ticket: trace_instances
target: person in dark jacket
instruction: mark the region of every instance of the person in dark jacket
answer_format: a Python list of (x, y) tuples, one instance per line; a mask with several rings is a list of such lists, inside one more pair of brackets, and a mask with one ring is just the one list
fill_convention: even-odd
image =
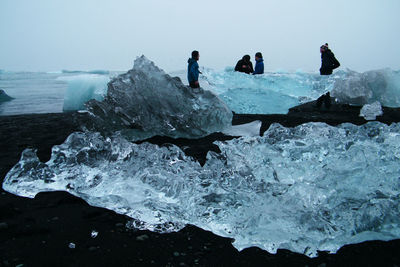
[(253, 66), (251, 61), (250, 60), (250, 56), (248, 55), (244, 55), (242, 59), (238, 61), (235, 67), (235, 71), (242, 72), (249, 74), (254, 72)]
[(200, 56), (198, 50), (197, 52), (196, 50), (192, 52), (191, 56), (192, 57), (188, 59), (188, 72), (187, 76), (189, 84), (191, 88), (198, 88), (200, 87), (198, 79), (201, 72), (199, 70), (199, 66), (197, 62), (198, 61)]
[(263, 74), (264, 72), (264, 67), (263, 58), (261, 52), (257, 52), (255, 55), (255, 59), (256, 63), (254, 73), (253, 71), (253, 75), (259, 74)]
[(338, 68), (340, 65), (339, 61), (336, 59), (333, 53), (329, 48), (327, 43), (326, 43), (320, 47), (321, 57), (321, 63), (320, 74), (323, 75), (328, 75), (332, 74), (333, 70), (334, 69)]

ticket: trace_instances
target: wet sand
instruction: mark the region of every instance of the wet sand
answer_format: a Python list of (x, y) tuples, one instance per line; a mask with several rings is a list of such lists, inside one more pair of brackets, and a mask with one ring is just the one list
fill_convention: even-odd
[[(278, 254), (272, 254), (255, 247), (238, 252), (231, 244), (232, 240), (218, 236), (191, 225), (176, 233), (164, 234), (126, 229), (125, 224), (131, 219), (103, 208), (92, 207), (82, 200), (65, 192), (40, 193), (33, 200), (13, 195), (1, 189), (0, 194), (0, 266), (82, 266), (400, 266), (400, 239), (387, 242), (379, 241), (370, 241), (342, 247), (335, 255), (321, 252), (317, 258), (311, 258), (285, 250), (278, 250)], [(33, 147), (37, 149), (39, 158), (45, 162), (50, 158), (52, 146), (63, 142), (70, 133), (80, 130), (80, 122), (85, 119), (86, 114), (70, 113), (8, 116), (0, 116), (0, 177), (1, 183), (9, 169), (17, 163), (24, 148)], [(329, 109), (315, 109), (312, 102), (292, 109), (287, 115), (256, 115), (234, 114), (233, 124), (241, 124), (256, 120), (262, 120), (261, 135), (272, 123), (277, 122), (287, 127), (293, 127), (309, 121), (319, 121), (334, 125), (349, 122), (359, 125), (367, 122), (359, 116), (359, 107), (335, 104)], [(226, 140), (235, 138), (218, 133), (206, 137), (195, 140), (154, 137), (145, 141), (161, 145), (172, 143), (184, 149), (185, 153), (193, 157), (203, 164), (208, 150), (219, 152), (219, 148), (212, 142), (216, 140)], [(400, 121), (400, 109), (384, 108), (384, 115), (376, 119), (388, 124)], [(95, 238), (90, 237), (93, 230), (99, 233)], [(73, 242), (76, 248), (70, 248)]]

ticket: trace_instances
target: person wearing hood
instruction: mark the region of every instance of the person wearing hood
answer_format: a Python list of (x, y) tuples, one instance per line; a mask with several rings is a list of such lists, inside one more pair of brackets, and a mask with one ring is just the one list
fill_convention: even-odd
[(249, 74), (254, 72), (252, 63), (250, 60), (250, 56), (248, 55), (244, 55), (242, 59), (238, 61), (235, 67), (235, 71), (242, 72)]
[(264, 72), (264, 67), (263, 58), (261, 52), (257, 52), (255, 55), (255, 59), (256, 63), (254, 73), (253, 71), (253, 75), (259, 74), (263, 74)]
[(335, 58), (335, 56), (328, 46), (328, 43), (326, 43), (320, 47), (321, 58), (321, 62), (320, 75), (328, 75), (332, 74), (333, 70), (334, 69), (338, 68), (340, 65), (339, 61)]
[[(321, 58), (321, 62), (320, 75), (330, 75), (333, 73), (333, 69), (337, 69), (340, 65), (339, 61), (336, 59), (333, 53), (329, 48), (327, 43), (326, 43), (320, 47)], [(318, 98), (316, 102), (316, 106), (317, 108), (321, 108), (322, 104), (324, 104), (326, 109), (328, 109), (331, 107), (331, 103), (332, 99), (331, 100), (330, 92), (326, 92), (328, 93), (322, 95)]]
[(187, 76), (190, 88), (198, 88), (200, 87), (198, 79), (201, 72), (199, 70), (199, 66), (197, 62), (198, 61), (200, 56), (198, 51), (194, 50), (196, 51), (192, 51), (191, 58), (188, 59), (188, 72)]

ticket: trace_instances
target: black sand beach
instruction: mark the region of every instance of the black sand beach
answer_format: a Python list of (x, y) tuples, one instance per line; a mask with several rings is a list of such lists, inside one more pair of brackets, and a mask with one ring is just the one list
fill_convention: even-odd
[[(65, 192), (40, 193), (33, 199), (22, 198), (1, 190), (0, 197), (0, 266), (400, 266), (400, 239), (387, 242), (379, 241), (372, 241), (342, 247), (336, 254), (321, 253), (317, 258), (309, 258), (303, 255), (280, 249), (277, 254), (271, 254), (258, 248), (249, 248), (239, 252), (232, 246), (231, 239), (220, 237), (196, 227), (189, 225), (177, 233), (159, 234), (148, 231), (136, 231), (124, 227), (130, 218), (102, 208), (91, 207), (82, 200)], [(86, 114), (72, 113), (48, 114), (9, 116), (0, 117), (0, 171), (1, 183), (11, 167), (17, 163), (24, 148), (31, 147), (38, 149), (38, 157), (45, 162), (50, 158), (52, 146), (63, 142), (70, 133), (79, 130), (79, 122), (85, 119)], [(256, 120), (263, 121), (261, 132), (265, 131), (271, 123), (277, 122), (287, 127), (293, 127), (309, 121), (319, 121), (334, 125), (349, 122), (359, 125), (367, 122), (359, 116), (359, 107), (334, 104), (329, 110), (313, 108), (313, 102), (294, 108), (286, 115), (256, 115), (234, 114), (233, 124), (241, 124)], [(204, 163), (207, 150), (220, 151), (213, 141), (235, 138), (216, 133), (201, 139), (195, 140), (154, 137), (146, 141), (161, 145), (172, 143), (184, 148), (185, 153)], [(384, 108), (384, 115), (376, 119), (387, 124), (400, 121), (400, 109)], [(92, 238), (90, 233), (94, 230), (98, 232), (97, 237)], [(74, 244), (76, 248), (69, 248)]]

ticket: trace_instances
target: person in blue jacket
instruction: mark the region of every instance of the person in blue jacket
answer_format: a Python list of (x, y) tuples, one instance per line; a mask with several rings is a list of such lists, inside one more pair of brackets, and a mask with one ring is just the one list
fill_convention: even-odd
[(198, 88), (200, 87), (198, 79), (201, 72), (199, 70), (199, 66), (197, 62), (198, 61), (200, 56), (198, 51), (194, 50), (193, 52), (192, 50), (191, 58), (188, 59), (188, 72), (187, 76), (189, 84), (191, 88)]
[(259, 74), (263, 74), (264, 72), (264, 67), (263, 58), (261, 52), (257, 52), (255, 55), (255, 59), (256, 63), (254, 73), (253, 71), (253, 75)]

